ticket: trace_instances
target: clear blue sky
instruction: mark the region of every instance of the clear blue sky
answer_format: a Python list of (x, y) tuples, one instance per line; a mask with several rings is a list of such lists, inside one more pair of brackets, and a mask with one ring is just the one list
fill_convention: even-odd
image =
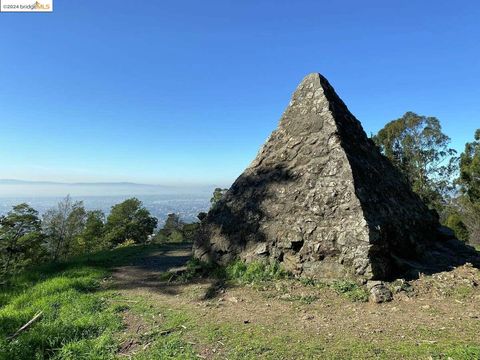
[(58, 181), (129, 181), (153, 183), (201, 183), (228, 184), (236, 178), (254, 157), (259, 147), (274, 128), (298, 82), (309, 72), (319, 72), (328, 78), (368, 133), (376, 132), (388, 121), (399, 117), (407, 110), (439, 117), (454, 147), (461, 151), (480, 123), (480, 3), (476, 1), (304, 1), (252, 1), (86, 1), (54, 0), (55, 12), (50, 14), (0, 14), (0, 178), (43, 179)]

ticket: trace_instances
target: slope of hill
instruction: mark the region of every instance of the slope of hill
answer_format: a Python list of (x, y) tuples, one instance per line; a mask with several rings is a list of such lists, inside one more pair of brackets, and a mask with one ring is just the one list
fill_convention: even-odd
[[(363, 301), (362, 290), (353, 284), (341, 283), (329, 285), (307, 280), (290, 279), (276, 269), (254, 265), (247, 268), (235, 265), (222, 271), (210, 272), (210, 276), (199, 277), (196, 265), (190, 261), (190, 245), (181, 244), (176, 246), (158, 245), (128, 247), (75, 259), (68, 263), (46, 266), (18, 276), (11, 287), (2, 288), (0, 299), (0, 359), (52, 358), (61, 359), (111, 359), (118, 358), (151, 359), (334, 359), (341, 358), (372, 359), (480, 359), (480, 326), (478, 305), (480, 276), (479, 270), (467, 265), (449, 272), (421, 278), (396, 293), (393, 302), (378, 305)], [(41, 316), (23, 331), (13, 335), (39, 311)]]

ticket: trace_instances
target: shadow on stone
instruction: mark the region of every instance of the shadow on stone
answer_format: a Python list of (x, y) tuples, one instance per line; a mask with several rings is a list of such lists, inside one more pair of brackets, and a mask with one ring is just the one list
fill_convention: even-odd
[(416, 278), (419, 273), (430, 274), (436, 272), (446, 271), (469, 262), (478, 267), (479, 263), (478, 254), (475, 249), (456, 239), (452, 232), (448, 233), (440, 226), (437, 213), (428, 209), (417, 194), (412, 191), (405, 181), (398, 181), (404, 177), (391, 163), (387, 158), (380, 154), (372, 140), (367, 138), (359, 122), (351, 113), (325, 78), (320, 77), (325, 96), (330, 104), (330, 110), (337, 121), (339, 137), (342, 141), (342, 147), (346, 152), (352, 171), (356, 195), (360, 201), (363, 213), (370, 227), (371, 246), (369, 253), (372, 269), (373, 278), (384, 279), (391, 279), (401, 276)]
[(269, 168), (264, 168), (252, 174), (245, 173), (237, 179), (225, 196), (210, 210), (207, 216), (202, 222), (202, 227), (195, 244), (195, 256), (205, 261), (213, 261), (221, 264), (225, 264), (239, 256), (250, 248), (253, 252), (257, 251), (257, 255), (265, 254), (267, 250), (261, 245), (266, 243), (267, 236), (260, 227), (261, 221), (268, 221), (268, 216), (262, 207), (272, 195), (269, 190), (271, 184), (286, 186), (296, 178), (294, 174), (280, 165)]
[(252, 163), (240, 176), (221, 200), (202, 221), (199, 235), (194, 244), (194, 256), (202, 260), (224, 264), (238, 257), (242, 259), (268, 258), (283, 262), (287, 269), (295, 274), (321, 278), (339, 278), (349, 276), (386, 280), (429, 271), (441, 271), (469, 262), (475, 266), (479, 264), (476, 252), (455, 239), (443, 236), (437, 213), (430, 210), (411, 189), (397, 170), (366, 135), (359, 121), (354, 117), (326, 79), (321, 74), (310, 74), (299, 85), (281, 119), (278, 128), (273, 132)]

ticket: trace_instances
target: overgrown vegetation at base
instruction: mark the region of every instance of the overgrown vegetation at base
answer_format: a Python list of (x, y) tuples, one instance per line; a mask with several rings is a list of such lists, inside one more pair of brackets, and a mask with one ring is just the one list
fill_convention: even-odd
[(330, 287), (337, 293), (341, 295), (354, 302), (367, 302), (369, 298), (369, 294), (367, 290), (364, 286), (361, 286), (355, 282), (350, 280), (338, 280), (328, 283), (320, 282), (314, 279), (310, 278), (302, 278), (298, 281), (305, 286), (312, 286), (318, 288)]
[[(202, 262), (197, 259), (191, 259), (187, 264), (186, 271), (177, 276), (175, 280), (181, 282), (185, 282), (190, 281), (196, 277), (210, 277), (240, 285), (254, 284), (253, 285), (285, 279), (294, 279), (304, 286), (312, 286), (318, 288), (330, 287), (338, 293), (354, 302), (367, 302), (369, 298), (367, 289), (353, 281), (349, 280), (338, 280), (329, 284), (310, 278), (301, 277), (296, 279), (282, 267), (281, 263), (268, 261), (255, 261), (247, 263), (240, 260), (235, 261), (225, 266), (219, 266), (212, 263), (206, 263)], [(311, 303), (317, 299), (311, 296), (297, 297), (288, 298), (289, 302), (297, 300), (306, 303)], [(168, 274), (163, 275), (170, 280), (175, 279), (175, 274)]]
[(225, 266), (217, 265), (213, 263), (206, 263), (194, 258), (187, 262), (186, 271), (177, 276), (176, 280), (182, 282), (189, 281), (197, 277), (209, 277), (216, 278), (220, 280), (233, 282), (237, 284), (255, 284), (263, 282), (284, 279), (292, 276), (286, 271), (285, 271), (279, 262), (259, 261), (254, 261), (249, 263), (239, 260), (233, 262)]
[(255, 261), (248, 263), (238, 260), (226, 266), (225, 269), (226, 278), (231, 281), (236, 281), (237, 283), (244, 284), (255, 283), (269, 281), (273, 281), (286, 278), (290, 276), (288, 272), (284, 270), (280, 263), (277, 262)]

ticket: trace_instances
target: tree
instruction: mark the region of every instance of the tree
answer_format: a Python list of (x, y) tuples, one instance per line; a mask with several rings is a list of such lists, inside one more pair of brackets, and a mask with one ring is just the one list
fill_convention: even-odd
[(17, 269), (39, 261), (43, 256), (43, 237), (41, 231), (41, 223), (38, 217), (38, 212), (32, 208), (27, 204), (23, 203), (15, 206), (6, 216), (0, 217), (0, 261), (2, 269), (2, 275), (7, 275)]
[(414, 191), (432, 208), (441, 210), (449, 193), (453, 188), (452, 177), (456, 170), (456, 151), (449, 147), (450, 138), (442, 132), (441, 124), (437, 118), (418, 115), (412, 112), (407, 112), (400, 118), (390, 122), (373, 137), (373, 141), (377, 144), (382, 152), (401, 172)]
[(88, 211), (86, 215), (86, 219), (85, 224), (83, 231), (79, 235), (77, 240), (76, 249), (76, 253), (80, 254), (93, 252), (98, 251), (105, 249), (107, 245), (104, 238), (105, 214), (100, 210), (96, 210), (92, 211)]
[(179, 215), (175, 213), (171, 213), (167, 215), (167, 218), (165, 224), (163, 228), (165, 231), (170, 232), (174, 230), (180, 230), (184, 227), (184, 222), (181, 220)]
[(123, 202), (112, 207), (105, 226), (105, 236), (107, 241), (112, 245), (117, 245), (127, 240), (132, 240), (136, 243), (146, 243), (149, 237), (153, 232), (157, 225), (158, 220), (150, 215), (150, 212), (143, 206), (141, 201), (135, 198), (131, 198), (126, 200)]
[(464, 225), (468, 233), (468, 238), (469, 242), (479, 244), (480, 242), (480, 129), (476, 129), (474, 141), (466, 144), (464, 152), (460, 155), (460, 174), (457, 183), (460, 187), (461, 195), (458, 200), (461, 215), (461, 221)]
[(162, 229), (158, 230), (158, 231), (155, 235), (155, 242), (159, 243), (172, 242), (183, 242), (184, 240), (183, 227), (184, 229), (185, 223), (181, 219), (179, 215), (175, 213), (168, 214), (164, 225)]
[(64, 260), (74, 252), (75, 246), (75, 242), (84, 229), (87, 214), (82, 201), (77, 201), (73, 202), (69, 195), (65, 199), (59, 202), (56, 208), (51, 209), (46, 212), (43, 218), (43, 226), (44, 232), (47, 237), (48, 247), (50, 253), (53, 261)]
[(477, 129), (474, 137), (474, 141), (466, 144), (464, 152), (460, 155), (460, 176), (457, 182), (460, 186), (463, 193), (473, 202), (480, 202), (480, 129)]
[(454, 231), (456, 237), (461, 240), (467, 242), (469, 241), (469, 232), (467, 226), (465, 225), (463, 216), (455, 209), (452, 209), (446, 218), (444, 225), (448, 227)]
[(215, 188), (211, 199), (210, 200), (211, 206), (213, 207), (224, 195), (227, 191), (229, 189)]

